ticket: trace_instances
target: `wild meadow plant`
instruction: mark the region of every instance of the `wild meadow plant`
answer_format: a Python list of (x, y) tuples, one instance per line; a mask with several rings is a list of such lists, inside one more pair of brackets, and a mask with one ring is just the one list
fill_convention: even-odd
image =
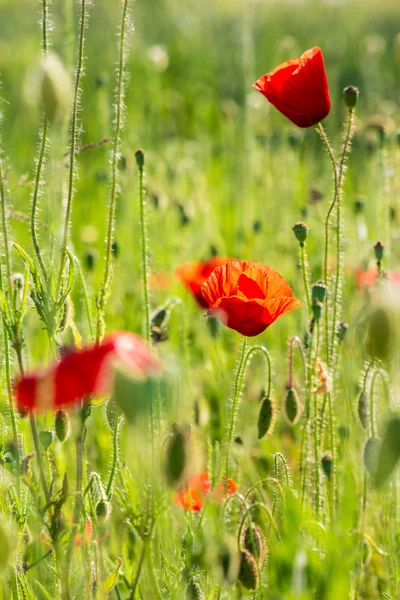
[[(292, 225), (299, 256), (297, 299), (285, 278), (273, 268), (247, 257), (212, 257), (176, 266), (175, 274), (194, 298), (169, 297), (163, 305), (155, 306), (152, 299), (151, 240), (147, 230), (146, 179), (147, 153), (136, 150), (138, 239), (130, 240), (129, 252), (139, 256), (142, 277), (135, 290), (141, 298), (142, 332), (116, 331), (109, 325), (108, 302), (113, 293), (113, 270), (118, 248), (115, 228), (124, 162), (121, 151), (125, 120), (126, 65), (132, 28), (130, 0), (121, 0), (112, 138), (81, 146), (81, 89), (86, 67), (85, 37), (93, 8), (88, 0), (80, 0), (76, 64), (73, 78), (51, 47), (53, 3), (41, 0), (42, 58), (34, 74), (34, 94), (41, 114), (28, 220), (30, 243), (17, 241), (11, 216), (7, 161), (0, 142), (0, 225), (2, 245), (0, 279), (4, 399), (0, 422), (0, 597), (16, 600), (35, 598), (216, 599), (394, 599), (400, 596), (399, 539), (399, 485), (395, 472), (400, 453), (400, 418), (393, 398), (398, 364), (396, 324), (398, 277), (384, 269), (390, 243), (390, 206), (384, 206), (385, 245), (378, 240), (373, 249), (376, 268), (356, 272), (357, 285), (371, 291), (368, 301), (350, 326), (344, 321), (345, 238), (343, 212), (345, 174), (355, 132), (359, 89), (350, 85), (342, 91), (346, 114), (341, 149), (335, 150), (322, 123), (332, 109), (322, 50), (318, 46), (264, 74), (253, 86), (298, 128), (316, 130), (334, 186), (323, 223), (323, 243), (314, 248), (313, 263), (319, 262), (320, 281), (312, 282), (307, 244), (313, 231), (302, 220)], [(109, 199), (102, 276), (93, 296), (88, 270), (74, 253), (71, 232), (80, 154), (110, 143)], [(209, 384), (206, 364), (194, 383), (192, 368), (195, 352), (189, 318), (203, 320), (207, 333), (207, 351), (221, 371), (225, 363), (217, 340), (226, 334), (226, 349), (231, 355), (238, 339), (242, 343), (231, 389), (222, 389), (227, 408), (214, 405), (210, 420), (223, 412), (221, 436), (214, 436), (205, 419), (201, 398)], [(268, 345), (250, 343), (282, 316), (302, 307), (301, 329), (291, 331), (287, 341), (286, 391), (279, 403), (274, 387), (276, 359)], [(345, 377), (361, 345), (356, 404), (349, 411), (359, 420), (356, 453), (350, 441), (350, 427), (343, 423)], [(259, 379), (258, 356), (265, 372), (256, 415), (242, 395), (246, 382)], [(50, 182), (48, 164), (57, 160), (61, 146), (67, 174)], [(47, 189), (64, 199), (56, 214), (46, 203)], [(77, 296), (83, 301), (85, 319), (76, 319), (73, 301)], [(41, 227), (40, 212), (50, 211), (54, 228)], [(242, 436), (241, 416), (252, 424), (245, 440)], [(278, 240), (265, 239), (265, 256)], [(214, 386), (225, 380), (216, 367)], [(179, 344), (168, 344), (175, 328)], [(39, 348), (32, 333), (41, 329)], [(284, 426), (276, 432), (282, 410)], [(188, 306), (198, 303), (197, 316)], [(386, 132), (379, 130), (383, 149)], [(87, 255), (89, 270), (95, 258)]]

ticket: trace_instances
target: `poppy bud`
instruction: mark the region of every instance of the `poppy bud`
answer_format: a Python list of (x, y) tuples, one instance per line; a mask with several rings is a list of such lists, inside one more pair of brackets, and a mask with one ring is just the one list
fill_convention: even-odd
[(145, 155), (143, 150), (142, 149), (138, 149), (135, 153), (136, 162), (138, 167), (140, 171), (143, 170), (145, 161)]
[(71, 428), (69, 415), (65, 410), (61, 409), (56, 412), (55, 419), (55, 431), (58, 438), (60, 442), (64, 442), (69, 436)]
[(299, 242), (301, 246), (303, 246), (307, 238), (309, 229), (307, 225), (303, 222), (299, 222), (294, 225), (292, 229), (296, 238)]
[(368, 397), (365, 391), (362, 391), (359, 397), (358, 402), (358, 412), (359, 418), (363, 428), (368, 431), (369, 421), (368, 398)]
[(359, 94), (359, 91), (357, 87), (353, 86), (349, 86), (345, 88), (344, 87), (343, 93), (345, 105), (350, 109), (352, 109), (356, 106)]
[(287, 392), (284, 405), (284, 412), (287, 419), (290, 424), (295, 425), (299, 419), (301, 414), (302, 410), (301, 404), (296, 390), (292, 387), (290, 387)]
[(186, 588), (186, 600), (206, 600), (206, 597), (204, 592), (199, 583), (196, 579), (192, 578), (189, 582)]
[(381, 444), (380, 440), (377, 438), (369, 438), (366, 443), (364, 449), (364, 462), (365, 466), (370, 474), (373, 475), (375, 474), (377, 465), (379, 451)]
[(262, 402), (259, 415), (258, 422), (258, 439), (260, 439), (267, 435), (272, 433), (274, 427), (275, 417), (275, 407), (273, 402), (271, 398), (265, 397)]
[(348, 330), (349, 325), (345, 322), (340, 322), (338, 325), (337, 329), (336, 334), (340, 342), (344, 339)]
[(266, 539), (264, 534), (258, 525), (252, 524), (250, 529), (247, 524), (243, 528), (241, 534), (241, 546), (248, 551), (257, 559), (259, 563), (263, 563), (267, 550)]
[(119, 408), (113, 395), (108, 401), (107, 401), (105, 410), (107, 422), (112, 432), (114, 429), (116, 423), (116, 419), (119, 418), (120, 413)]
[(165, 473), (167, 481), (170, 486), (174, 486), (179, 483), (183, 475), (187, 462), (187, 443), (190, 438), (190, 428), (181, 427), (175, 423), (173, 427), (173, 432), (169, 439), (166, 454), (165, 469)]
[(103, 523), (107, 521), (109, 518), (111, 514), (112, 510), (112, 506), (110, 502), (103, 498), (96, 504), (96, 505), (95, 509), (97, 518), (99, 522)]
[(367, 322), (368, 326), (366, 340), (366, 349), (369, 356), (384, 361), (388, 360), (391, 354), (395, 341), (395, 325), (392, 321), (390, 312), (385, 307), (378, 307), (370, 314)]
[(248, 550), (243, 550), (241, 553), (239, 570), (238, 579), (245, 588), (251, 590), (257, 590), (259, 583), (259, 577), (256, 560), (252, 554)]
[(324, 303), (326, 297), (327, 289), (325, 285), (324, 285), (322, 281), (319, 281), (319, 282), (313, 285), (312, 288), (312, 301), (313, 303), (317, 301), (323, 303)]
[(327, 453), (322, 457), (321, 461), (322, 467), (324, 471), (324, 472), (328, 479), (331, 477), (333, 465), (332, 460), (332, 456), (328, 453)]
[(91, 250), (88, 250), (86, 253), (85, 257), (85, 261), (87, 269), (91, 272), (94, 268), (96, 259), (96, 255), (95, 251)]
[(378, 241), (374, 247), (375, 255), (378, 264), (380, 264), (383, 258), (384, 254), (384, 244), (383, 246), (382, 242)]
[(44, 450), (46, 450), (50, 447), (53, 442), (54, 438), (54, 434), (53, 431), (48, 430), (44, 430), (39, 433), (39, 440)]
[(312, 303), (312, 311), (315, 321), (319, 321), (323, 313), (323, 303), (317, 300)]

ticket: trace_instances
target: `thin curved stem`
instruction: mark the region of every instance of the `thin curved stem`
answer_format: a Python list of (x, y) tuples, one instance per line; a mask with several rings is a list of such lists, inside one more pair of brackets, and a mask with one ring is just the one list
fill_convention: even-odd
[(231, 410), (231, 418), (228, 431), (225, 464), (225, 479), (226, 493), (228, 496), (229, 486), (230, 453), (233, 437), (235, 423), (237, 416), (238, 408), (243, 380), (243, 370), (246, 354), (247, 342), (247, 338), (243, 337), (240, 357), (236, 375), (233, 400)]
[(115, 405), (115, 418), (113, 436), (113, 455), (111, 469), (109, 479), (106, 490), (107, 498), (109, 499), (111, 493), (116, 471), (117, 466), (118, 462), (118, 446), (119, 420), (119, 409), (117, 405)]
[(77, 136), (78, 113), (80, 90), (80, 83), (83, 72), (84, 54), (84, 45), (85, 39), (84, 34), (87, 18), (87, 12), (86, 8), (87, 0), (81, 0), (81, 13), (78, 58), (74, 91), (74, 95), (72, 113), (70, 150), (69, 175), (67, 201), (61, 252), (60, 264), (57, 285), (57, 290), (56, 297), (58, 297), (61, 289), (64, 269), (67, 256), (67, 246), (71, 212), (74, 193), (75, 167), (76, 146)]
[(104, 318), (104, 311), (109, 287), (112, 274), (112, 262), (113, 258), (112, 249), (115, 220), (116, 205), (118, 192), (118, 164), (120, 149), (121, 139), (120, 139), (122, 124), (124, 104), (124, 76), (126, 49), (126, 34), (128, 15), (128, 0), (124, 0), (120, 33), (120, 44), (116, 101), (115, 131), (112, 151), (111, 168), (112, 177), (109, 208), (107, 233), (105, 267), (98, 305), (96, 341), (97, 345), (101, 340), (102, 336), (102, 326)]
[(309, 316), (311, 316), (312, 312), (311, 301), (311, 297), (309, 284), (308, 269), (308, 264), (306, 252), (305, 247), (305, 243), (300, 243), (300, 257), (302, 274), (303, 278), (303, 282), (306, 298)]

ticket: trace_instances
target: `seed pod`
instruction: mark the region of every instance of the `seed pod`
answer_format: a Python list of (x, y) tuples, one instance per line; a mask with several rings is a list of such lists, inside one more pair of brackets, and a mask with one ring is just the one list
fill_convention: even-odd
[(261, 404), (258, 421), (258, 439), (262, 439), (266, 435), (272, 434), (274, 428), (275, 420), (275, 408), (274, 403), (272, 399), (265, 396)]
[(251, 529), (247, 524), (242, 528), (241, 537), (241, 547), (250, 552), (261, 565), (264, 560), (267, 550), (266, 538), (259, 526), (253, 523)]
[(330, 453), (326, 453), (322, 458), (321, 461), (322, 467), (327, 478), (330, 479), (332, 472), (333, 466), (332, 457)]
[(187, 585), (186, 590), (186, 599), (189, 600), (206, 600), (206, 596), (197, 579), (192, 578)]
[(363, 428), (367, 431), (369, 424), (369, 417), (368, 398), (367, 393), (363, 390), (360, 394), (358, 401), (358, 413), (361, 424)]
[(97, 518), (99, 522), (103, 523), (107, 521), (109, 518), (111, 514), (112, 510), (112, 506), (110, 502), (103, 498), (96, 504), (96, 505), (95, 509)]
[(293, 227), (293, 231), (296, 238), (299, 242), (301, 246), (303, 246), (307, 238), (309, 229), (307, 225), (303, 222), (297, 222)]
[(324, 302), (326, 298), (327, 289), (325, 285), (324, 285), (322, 281), (318, 282), (312, 286), (312, 293), (311, 298), (313, 303), (317, 301), (323, 303), (325, 303)]
[(295, 425), (298, 421), (300, 417), (302, 411), (302, 407), (296, 390), (292, 387), (290, 387), (287, 392), (284, 405), (284, 413), (286, 418), (291, 425)]
[(345, 88), (344, 87), (343, 94), (345, 104), (349, 109), (353, 109), (356, 106), (359, 94), (359, 91), (357, 87), (353, 86), (349, 86)]
[(39, 433), (39, 440), (44, 450), (46, 450), (50, 447), (53, 442), (54, 438), (54, 434), (53, 431), (48, 430), (44, 430), (40, 432)]
[(366, 443), (364, 449), (364, 463), (369, 473), (373, 476), (375, 475), (376, 471), (377, 464), (379, 451), (381, 443), (378, 438), (369, 438)]
[(312, 304), (312, 311), (314, 319), (318, 322), (320, 320), (323, 313), (323, 307), (324, 309), (322, 302), (315, 300)]
[(256, 590), (259, 585), (259, 575), (256, 561), (253, 555), (247, 550), (243, 550), (241, 553), (239, 570), (238, 579), (245, 588), (251, 590)]
[(142, 149), (138, 149), (135, 153), (136, 162), (139, 170), (143, 170), (144, 167), (145, 157), (144, 151)]
[(61, 409), (62, 410), (58, 410), (55, 416), (55, 430), (57, 437), (61, 443), (67, 440), (70, 434), (71, 427), (70, 422), (69, 414), (65, 410)]
[(383, 258), (384, 254), (384, 244), (383, 246), (382, 242), (378, 241), (374, 247), (375, 256), (378, 263), (380, 264)]

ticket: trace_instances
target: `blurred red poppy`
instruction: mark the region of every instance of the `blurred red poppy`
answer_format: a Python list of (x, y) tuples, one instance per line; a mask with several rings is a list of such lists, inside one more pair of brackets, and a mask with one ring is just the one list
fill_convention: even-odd
[(322, 52), (320, 48), (314, 47), (303, 54), (300, 58), (290, 60), (276, 67), (273, 71), (262, 76), (259, 80), (255, 82), (254, 87), (259, 91), (285, 116), (298, 126), (302, 128), (313, 126), (325, 118), (330, 113), (330, 97)]
[[(354, 274), (357, 288), (362, 289), (366, 287), (372, 287), (376, 284), (378, 277), (378, 271), (376, 267), (365, 270), (361, 268), (356, 269)], [(394, 271), (386, 272), (382, 271), (382, 279), (392, 285), (396, 289), (400, 289), (400, 273)]]
[(138, 336), (127, 332), (120, 332), (106, 338), (102, 344), (79, 351), (75, 350), (66, 355), (61, 361), (45, 369), (23, 377), (16, 385), (16, 398), (19, 408), (23, 410), (47, 410), (73, 404), (80, 400), (94, 396), (100, 397), (108, 395), (112, 392), (115, 368), (120, 366), (129, 371), (134, 376), (141, 379), (160, 370), (160, 365), (151, 356), (146, 342)]
[[(192, 510), (196, 512), (203, 508), (207, 497), (211, 491), (211, 483), (209, 474), (206, 472), (203, 472), (190, 477), (187, 483), (179, 489), (175, 496), (175, 503), (186, 510)], [(224, 500), (226, 494), (225, 483), (223, 482), (213, 490), (212, 498), (216, 502), (220, 502)], [(228, 481), (228, 494), (231, 495), (236, 492), (237, 486), (235, 482), (230, 478)]]
[(175, 270), (176, 275), (180, 278), (181, 282), (190, 290), (200, 307), (204, 308), (208, 308), (208, 305), (201, 292), (201, 287), (204, 282), (216, 268), (234, 259), (218, 257), (214, 257), (209, 260), (196, 263), (186, 263), (182, 265)]
[(261, 333), (281, 315), (300, 306), (300, 301), (292, 295), (291, 287), (281, 275), (271, 268), (263, 264), (244, 261), (234, 261), (216, 269), (202, 286), (202, 293), (209, 306), (208, 315), (216, 316), (228, 327), (246, 336), (255, 336)]

